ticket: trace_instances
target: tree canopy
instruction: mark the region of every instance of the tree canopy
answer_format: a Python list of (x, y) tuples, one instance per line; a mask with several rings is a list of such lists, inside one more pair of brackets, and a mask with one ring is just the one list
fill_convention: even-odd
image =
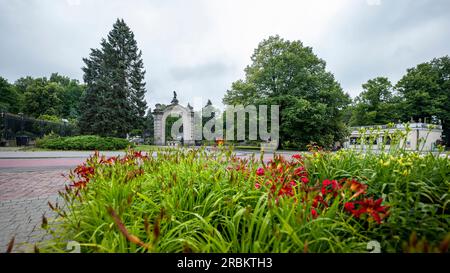
[(332, 74), (326, 70), (326, 63), (314, 54), (311, 47), (304, 46), (302, 42), (285, 40), (277, 36), (271, 36), (260, 43), (251, 57), (252, 63), (245, 68), (245, 79), (234, 82), (222, 101), (229, 105), (248, 104), (261, 105), (280, 105), (280, 137), (281, 143), (284, 147), (303, 148), (312, 141), (328, 147), (345, 136), (345, 128), (342, 118), (341, 110), (349, 104), (350, 100)]
[(432, 59), (430, 62), (422, 63), (413, 68), (408, 69), (406, 75), (403, 76), (397, 84), (396, 87), (403, 98), (403, 105), (404, 119), (411, 117), (416, 121), (420, 120), (429, 122), (434, 121), (440, 121), (443, 127), (446, 145), (450, 147), (450, 56), (444, 56), (444, 57)]
[(23, 101), (23, 95), (17, 91), (13, 84), (12, 86), (6, 79), (0, 77), (0, 109), (4, 111), (13, 112), (11, 113), (16, 113), (20, 112), (22, 107)]
[(355, 102), (352, 111), (350, 122), (351, 125), (374, 125), (387, 124), (391, 122), (398, 121), (401, 117), (398, 106), (400, 102), (400, 96), (395, 95), (393, 86), (387, 77), (378, 77), (368, 81), (362, 85), (363, 91), (355, 98)]
[(84, 85), (80, 84), (77, 80), (62, 76), (57, 73), (53, 73), (49, 78), (44, 77), (40, 78), (24, 77), (18, 79), (14, 84), (10, 84), (4, 79), (0, 77), (0, 90), (1, 88), (0, 105), (5, 111), (17, 114), (21, 112), (28, 116), (36, 118), (43, 116), (51, 116), (56, 117), (59, 121), (62, 118), (76, 120), (79, 114), (79, 99), (82, 95), (84, 91)]

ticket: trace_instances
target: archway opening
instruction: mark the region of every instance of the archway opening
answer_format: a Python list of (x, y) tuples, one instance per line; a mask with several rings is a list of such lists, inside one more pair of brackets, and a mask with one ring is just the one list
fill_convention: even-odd
[(168, 116), (167, 116), (164, 122), (165, 132), (165, 142), (170, 141), (178, 141), (183, 142), (183, 136), (184, 130), (182, 115), (180, 114), (172, 114)]

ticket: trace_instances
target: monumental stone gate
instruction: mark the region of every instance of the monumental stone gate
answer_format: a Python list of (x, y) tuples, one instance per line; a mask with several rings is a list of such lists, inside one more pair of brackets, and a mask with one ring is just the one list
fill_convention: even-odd
[(154, 141), (155, 145), (165, 145), (166, 143), (165, 134), (166, 136), (165, 127), (165, 123), (168, 116), (173, 115), (180, 115), (182, 119), (183, 127), (183, 143), (186, 145), (195, 145), (194, 136), (194, 113), (193, 108), (189, 105), (186, 107), (179, 105), (176, 92), (174, 90), (174, 96), (172, 100), (170, 105), (166, 106), (160, 104), (156, 104), (153, 112), (154, 118)]

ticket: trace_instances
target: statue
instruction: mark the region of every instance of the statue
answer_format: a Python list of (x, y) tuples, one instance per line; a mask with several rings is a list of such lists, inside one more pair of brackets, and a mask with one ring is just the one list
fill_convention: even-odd
[(171, 103), (174, 104), (178, 104), (177, 95), (178, 94), (174, 91), (173, 90), (173, 95), (174, 95), (172, 100)]

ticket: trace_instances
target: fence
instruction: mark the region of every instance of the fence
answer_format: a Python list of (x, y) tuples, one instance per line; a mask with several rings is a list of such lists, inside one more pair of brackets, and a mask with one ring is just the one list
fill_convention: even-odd
[(64, 122), (59, 123), (36, 119), (20, 115), (5, 112), (1, 112), (0, 123), (0, 146), (18, 146), (27, 145), (37, 138), (40, 138), (47, 134), (53, 133), (62, 136), (69, 136), (77, 134), (75, 126)]

